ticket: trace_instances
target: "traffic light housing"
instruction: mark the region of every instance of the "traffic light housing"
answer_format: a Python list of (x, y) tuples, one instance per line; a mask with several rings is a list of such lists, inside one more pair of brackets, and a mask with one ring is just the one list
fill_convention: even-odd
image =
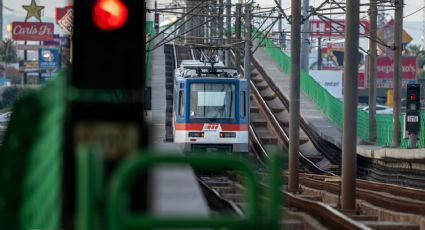
[(145, 30), (145, 1), (136, 0), (75, 0), (74, 5), (74, 13), (73, 56), (73, 76), (71, 80), (71, 85), (78, 88), (101, 89), (143, 89), (145, 68), (145, 43), (146, 39)]
[(407, 87), (406, 109), (408, 111), (413, 111), (420, 110), (420, 85), (418, 84), (408, 84)]
[[(77, 191), (76, 187), (77, 165), (76, 161), (77, 151), (81, 146), (92, 146), (103, 157), (104, 174), (105, 178), (109, 177), (119, 162), (128, 154), (137, 150), (147, 148), (149, 136), (149, 132), (144, 121), (143, 98), (146, 63), (145, 1), (137, 0), (74, 0), (74, 28), (72, 48), (72, 73), (68, 83), (69, 96), (67, 102), (66, 122), (62, 174), (63, 181), (62, 188), (62, 225), (64, 229), (73, 229), (76, 213)], [(145, 209), (147, 201), (139, 194), (147, 194), (143, 190), (148, 186), (141, 186), (132, 191), (134, 201), (131, 206), (141, 209)], [(146, 182), (144, 174), (141, 178)]]
[(155, 13), (154, 16), (154, 26), (155, 30), (158, 30), (159, 28), (159, 13)]
[(406, 114), (405, 125), (406, 131), (410, 133), (414, 133), (418, 134), (418, 133), (420, 129), (420, 84), (409, 84), (407, 85), (406, 106)]

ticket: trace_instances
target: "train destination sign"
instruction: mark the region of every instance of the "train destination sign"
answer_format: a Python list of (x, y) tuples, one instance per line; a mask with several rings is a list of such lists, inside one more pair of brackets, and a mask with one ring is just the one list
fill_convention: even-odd
[(20, 40), (43, 41), (49, 41), (53, 40), (54, 31), (54, 27), (53, 23), (30, 22), (13, 22), (12, 25), (12, 39), (15, 40)]

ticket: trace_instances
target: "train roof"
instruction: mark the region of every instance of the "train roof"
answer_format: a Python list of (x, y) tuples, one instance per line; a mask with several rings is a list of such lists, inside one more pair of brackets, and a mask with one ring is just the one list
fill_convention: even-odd
[(214, 78), (240, 78), (240, 74), (238, 73), (236, 68), (227, 67), (226, 68), (222, 62), (214, 63), (214, 65), (196, 60), (183, 60), (180, 66), (180, 68), (176, 69), (175, 74), (176, 78), (182, 77), (185, 78), (207, 78), (205, 77)]

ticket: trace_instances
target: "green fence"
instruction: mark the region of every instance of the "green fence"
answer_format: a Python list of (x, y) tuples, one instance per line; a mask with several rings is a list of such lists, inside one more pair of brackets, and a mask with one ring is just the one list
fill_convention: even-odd
[[(154, 25), (153, 21), (147, 21), (145, 22), (146, 28), (146, 34), (148, 34), (150, 35), (146, 38), (149, 39), (155, 35), (155, 32)], [(146, 75), (146, 80), (149, 79), (150, 76), (151, 52), (147, 52), (146, 55), (146, 67), (145, 71)], [(146, 50), (150, 50), (152, 46), (152, 42), (149, 42), (146, 46)]]
[[(272, 154), (272, 159), (268, 161), (269, 177), (263, 179), (262, 183), (267, 184), (267, 188), (261, 189), (253, 167), (250, 163), (242, 159), (226, 155), (212, 155), (196, 154), (189, 156), (170, 154), (159, 154), (145, 150), (138, 154), (130, 155), (118, 164), (111, 177), (104, 181), (103, 163), (102, 155), (82, 147), (77, 154), (78, 183), (77, 226), (79, 230), (104, 229), (116, 230), (121, 229), (234, 229), (280, 229), (279, 225), (282, 215), (281, 205), (283, 201), (281, 191), (282, 182), (281, 169), (284, 159), (279, 153)], [(245, 213), (243, 217), (237, 216), (230, 213), (217, 214), (205, 217), (158, 217), (139, 211), (130, 211), (128, 205), (130, 187), (134, 186), (136, 177), (153, 166), (171, 164), (189, 165), (195, 169), (219, 171), (232, 170), (237, 171), (244, 185)], [(268, 197), (267, 201), (259, 201), (261, 196)]]
[[(318, 83), (309, 75), (303, 70), (301, 70), (301, 89), (320, 109), (324, 113), (340, 128), (342, 127), (342, 121), (343, 109), (342, 102), (331, 95)], [(392, 142), (392, 115), (377, 114), (376, 118), (377, 122), (376, 132), (377, 136), (377, 144), (381, 146), (390, 146)], [(265, 46), (263, 49), (265, 53), (273, 59), (281, 70), (289, 76), (290, 70), (290, 58), (285, 54), (270, 40), (266, 38), (261, 44)], [(358, 120), (357, 127), (357, 133), (358, 137), (366, 141), (368, 140), (368, 113), (358, 110), (357, 115)], [(421, 112), (421, 134), (420, 139), (417, 143), (417, 147), (421, 148), (425, 148), (425, 112)], [(406, 148), (408, 144), (408, 140), (402, 140), (401, 145), (402, 147)], [(262, 37), (256, 40), (261, 41)], [(400, 121), (402, 121), (402, 117), (400, 117)]]
[(64, 97), (65, 82), (62, 78), (58, 77), (41, 89), (30, 93), (19, 100), (15, 105), (1, 149), (0, 156), (0, 229), (60, 229), (61, 197), (61, 166), (62, 140), (65, 108)]

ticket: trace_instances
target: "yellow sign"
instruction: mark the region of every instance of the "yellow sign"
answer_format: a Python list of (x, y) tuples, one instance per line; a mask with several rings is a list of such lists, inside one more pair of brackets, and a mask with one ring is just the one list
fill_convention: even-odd
[(25, 61), (24, 63), (24, 67), (28, 69), (35, 69), (37, 68), (38, 70), (39, 66), (38, 61)]
[[(384, 27), (380, 29), (377, 33), (378, 38), (389, 46), (392, 47), (394, 44), (394, 29), (395, 25), (394, 24), (394, 20), (390, 20)], [(402, 43), (404, 46), (411, 42), (414, 39), (404, 30), (403, 29), (402, 38)], [(385, 47), (380, 44), (378, 44), (379, 48), (382, 50), (386, 50)]]
[(29, 5), (25, 5), (21, 6), (27, 11), (27, 14), (25, 20), (26, 21), (32, 17), (34, 17), (40, 21), (41, 23), (41, 11), (46, 7), (42, 6), (38, 6), (35, 1), (36, 0), (31, 0), (31, 4)]
[(139, 141), (140, 139), (140, 135), (137, 123), (129, 122), (113, 123), (115, 122), (83, 122), (83, 121), (76, 124), (74, 132), (75, 142), (75, 146), (84, 145), (89, 145), (96, 148), (104, 154), (104, 158), (108, 160), (116, 160), (129, 153), (137, 151), (140, 145)]

